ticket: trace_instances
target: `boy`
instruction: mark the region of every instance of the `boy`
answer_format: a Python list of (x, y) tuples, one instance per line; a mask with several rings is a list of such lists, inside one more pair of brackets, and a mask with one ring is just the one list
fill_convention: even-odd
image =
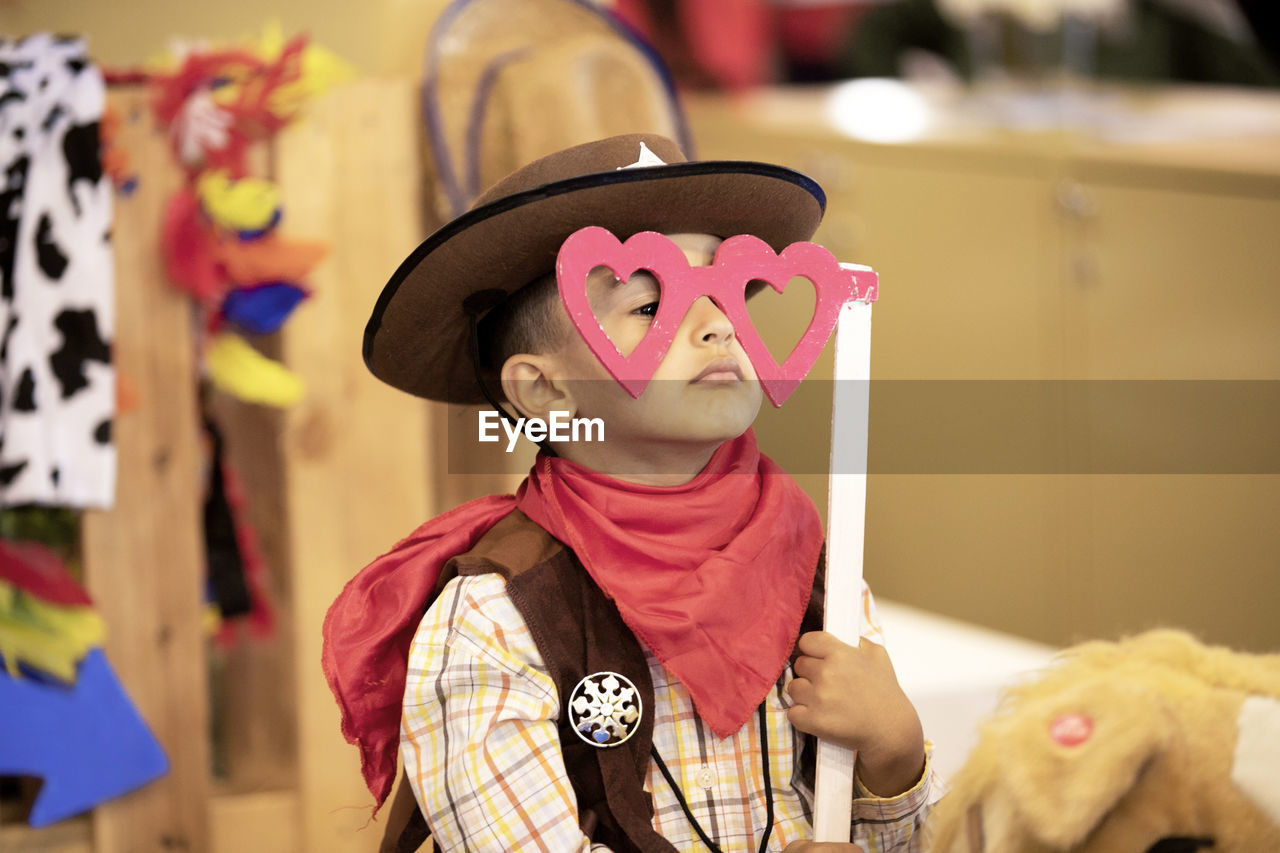
[[(616, 382), (569, 322), (551, 274), (560, 245), (580, 227), (602, 226), (621, 239), (641, 231), (661, 231), (692, 267), (710, 264), (721, 237), (752, 233), (777, 251), (815, 231), (825, 202), (820, 188), (796, 172), (764, 164), (686, 162), (673, 142), (636, 134), (577, 146), (525, 166), (489, 190), (468, 213), (436, 232), (403, 263), (379, 299), (365, 334), (365, 362), (385, 382), (427, 398), (472, 403), (501, 393), (521, 417), (548, 419), (553, 411), (604, 422), (602, 441), (562, 442), (543, 452), (516, 496), (474, 501), (426, 524), (352, 580), (326, 618), (325, 668), (344, 715), (344, 733), (360, 745), (365, 776), (380, 804), (394, 777), (397, 732), (408, 780), (436, 844), (447, 850), (800, 850), (811, 829), (813, 746), (797, 729), (859, 748), (855, 836), (866, 850), (918, 850), (921, 824), (936, 793), (917, 716), (898, 686), (884, 650), (870, 642), (853, 649), (820, 632), (822, 525), (797, 484), (757, 450), (751, 429), (762, 391), (732, 323), (710, 298), (693, 298), (647, 388), (634, 398)], [(624, 357), (639, 346), (675, 285), (642, 271), (622, 281), (597, 268), (584, 283), (593, 318)]]

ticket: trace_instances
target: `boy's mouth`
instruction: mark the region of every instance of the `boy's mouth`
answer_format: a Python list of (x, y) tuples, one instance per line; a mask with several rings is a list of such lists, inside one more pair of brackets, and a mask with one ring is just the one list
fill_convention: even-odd
[(741, 369), (736, 361), (730, 358), (721, 358), (713, 361), (709, 364), (696, 376), (691, 380), (691, 384), (703, 382), (732, 382), (741, 381), (743, 377)]

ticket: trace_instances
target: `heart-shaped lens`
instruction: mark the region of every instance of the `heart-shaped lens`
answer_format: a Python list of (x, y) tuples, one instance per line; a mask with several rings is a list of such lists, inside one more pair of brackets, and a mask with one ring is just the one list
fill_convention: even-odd
[(780, 287), (760, 279), (750, 280), (746, 286), (746, 307), (753, 326), (775, 362), (783, 362), (794, 350), (813, 317), (816, 300), (816, 290), (811, 280), (800, 275), (792, 277)]

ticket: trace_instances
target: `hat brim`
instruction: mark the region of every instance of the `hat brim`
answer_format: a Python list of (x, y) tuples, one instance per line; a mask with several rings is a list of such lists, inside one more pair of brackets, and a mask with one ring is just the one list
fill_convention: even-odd
[(496, 289), (510, 294), (553, 269), (560, 245), (575, 231), (590, 224), (606, 228), (622, 239), (640, 231), (707, 233), (722, 237), (751, 233), (779, 251), (791, 243), (812, 237), (825, 210), (825, 194), (815, 182), (798, 172), (770, 164), (734, 161), (699, 161), (588, 174), (544, 185), (498, 199), (469, 211), (432, 234), (398, 267), (378, 298), (363, 335), (363, 358), (375, 377), (419, 397), (457, 403), (478, 403), (484, 401), (469, 356), (469, 319), (463, 310), (463, 300), (477, 291)]

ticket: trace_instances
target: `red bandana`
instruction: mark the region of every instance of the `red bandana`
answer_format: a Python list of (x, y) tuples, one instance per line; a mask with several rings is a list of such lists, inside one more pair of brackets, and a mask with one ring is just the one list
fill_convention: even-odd
[(571, 548), (638, 638), (690, 692), (702, 718), (722, 738), (738, 730), (775, 683), (797, 640), (823, 538), (816, 508), (794, 481), (758, 450), (752, 431), (718, 449), (702, 473), (681, 487), (652, 487), (618, 481), (562, 459), (540, 458), (517, 496), (488, 497), (464, 505), (427, 522), (352, 579), (331, 607), (324, 624), (323, 668), (342, 712), (344, 736), (360, 748), (365, 780), (380, 806), (394, 783), (408, 650), (443, 564), (468, 549), (515, 506)]
[(519, 491), (516, 504), (526, 515), (572, 549), (601, 590), (615, 603), (624, 622), (689, 691), (703, 720), (722, 738), (734, 733), (744, 724), (775, 683), (793, 649), (810, 594), (822, 540), (821, 523), (815, 507), (791, 477), (759, 451), (751, 431), (721, 446), (701, 473), (686, 485), (667, 487), (646, 486), (620, 481), (560, 458), (541, 457)]

